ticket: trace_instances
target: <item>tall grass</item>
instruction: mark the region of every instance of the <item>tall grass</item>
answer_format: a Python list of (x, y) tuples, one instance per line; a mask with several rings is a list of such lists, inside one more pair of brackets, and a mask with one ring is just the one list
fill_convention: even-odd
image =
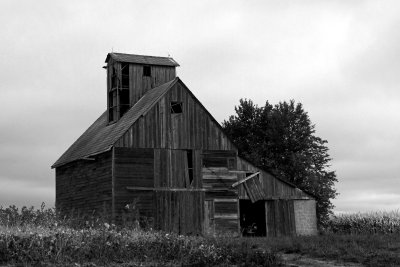
[(400, 233), (400, 210), (388, 212), (384, 211), (364, 213), (347, 214), (335, 215), (329, 220), (325, 230), (327, 232), (337, 233), (344, 234), (379, 234)]
[(150, 230), (144, 231), (135, 227), (121, 228), (104, 221), (100, 218), (93, 218), (77, 224), (77, 220), (59, 217), (54, 209), (46, 209), (43, 204), (40, 210), (36, 210), (32, 207), (19, 209), (14, 206), (6, 208), (0, 208), (0, 265), (5, 264), (43, 265), (47, 264), (54, 265), (67, 265), (92, 263), (97, 265), (120, 265), (133, 262), (152, 266), (157, 265), (161, 266), (173, 264), (197, 264), (201, 266), (212, 266), (216, 265), (225, 266), (237, 265), (242, 266), (277, 266), (279, 259), (276, 253), (266, 250), (254, 250), (249, 243), (239, 239), (226, 238), (217, 238), (192, 237)]

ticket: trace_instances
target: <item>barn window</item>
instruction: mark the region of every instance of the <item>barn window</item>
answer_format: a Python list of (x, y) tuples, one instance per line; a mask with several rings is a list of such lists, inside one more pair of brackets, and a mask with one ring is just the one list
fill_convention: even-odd
[(183, 112), (182, 103), (183, 102), (171, 102), (171, 114), (176, 114), (181, 113)]
[(143, 66), (143, 76), (146, 76), (150, 77), (151, 75), (151, 67), (149, 66)]
[(129, 64), (127, 63), (122, 63), (121, 66), (121, 87), (124, 88), (129, 88)]

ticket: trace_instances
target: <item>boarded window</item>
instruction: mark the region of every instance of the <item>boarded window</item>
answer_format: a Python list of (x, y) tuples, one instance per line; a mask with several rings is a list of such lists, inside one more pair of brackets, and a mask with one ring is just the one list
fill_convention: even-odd
[(175, 102), (171, 102), (171, 114), (178, 114), (183, 112), (182, 103), (183, 102), (177, 102), (173, 101)]
[(217, 167), (228, 168), (229, 170), (233, 170), (236, 169), (236, 151), (224, 150), (205, 150), (202, 155), (203, 157), (203, 161), (202, 163), (203, 167), (208, 167), (213, 168)]

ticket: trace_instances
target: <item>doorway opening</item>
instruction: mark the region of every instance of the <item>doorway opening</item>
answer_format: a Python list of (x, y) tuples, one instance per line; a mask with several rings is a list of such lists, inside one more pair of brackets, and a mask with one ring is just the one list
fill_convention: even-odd
[(240, 225), (241, 231), (243, 236), (266, 236), (266, 222), (265, 205), (265, 201), (261, 200), (253, 203), (249, 200), (239, 200), (240, 210)]

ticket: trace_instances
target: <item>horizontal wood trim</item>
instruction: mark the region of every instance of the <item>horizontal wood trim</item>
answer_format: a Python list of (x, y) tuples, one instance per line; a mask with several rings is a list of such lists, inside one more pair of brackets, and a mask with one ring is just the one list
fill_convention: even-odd
[(205, 189), (195, 188), (170, 188), (160, 187), (156, 188), (152, 187), (126, 187), (127, 190), (136, 191), (179, 191), (183, 192), (198, 191), (206, 191)]
[[(313, 198), (306, 197), (290, 196), (268, 196), (262, 199), (265, 200), (312, 200)], [(239, 199), (249, 199), (249, 197), (247, 197), (239, 196)]]
[(214, 214), (214, 219), (238, 219), (238, 215), (236, 214)]
[(226, 199), (220, 199), (216, 198), (215, 200), (214, 198), (214, 202), (235, 202), (236, 204), (237, 200), (238, 199), (231, 199), (233, 198), (228, 199), (224, 198)]

